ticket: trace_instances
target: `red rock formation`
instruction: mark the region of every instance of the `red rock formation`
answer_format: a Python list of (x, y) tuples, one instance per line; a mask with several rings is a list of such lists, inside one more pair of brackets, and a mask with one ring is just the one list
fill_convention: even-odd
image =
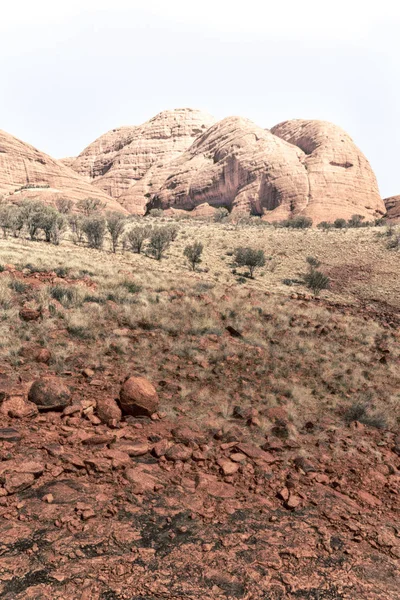
[(399, 220), (400, 222), (400, 196), (394, 196), (392, 197), (386, 198), (384, 201), (387, 211), (387, 218), (391, 220)]
[(324, 220), (331, 221), (336, 217), (349, 218), (354, 214), (359, 214), (368, 219), (384, 216), (386, 209), (380, 196), (376, 178), (368, 161), (345, 131), (329, 122), (313, 120), (309, 121), (300, 119), (281, 123), (272, 128), (271, 132), (275, 135), (296, 146), (304, 152), (302, 160), (309, 179), (309, 189), (307, 205), (301, 212), (305, 215), (311, 217), (316, 223)]
[[(123, 208), (114, 200), (101, 191), (93, 187), (74, 171), (31, 146), (0, 130), (0, 194), (13, 202), (23, 198), (38, 198), (52, 205), (58, 197), (67, 197), (75, 202), (88, 197), (98, 198), (106, 204), (107, 208), (124, 212)], [(27, 185), (30, 189), (20, 189)]]
[(93, 181), (93, 185), (116, 198), (129, 189), (132, 184), (141, 179), (155, 162), (161, 161), (165, 164), (185, 151), (199, 134), (203, 133), (214, 121), (213, 117), (200, 111), (191, 109), (178, 109), (162, 112), (140, 126), (124, 127), (110, 131), (99, 138), (85, 149), (71, 165), (80, 174)]
[(268, 131), (243, 118), (231, 117), (215, 124), (196, 140), (188, 150), (169, 164), (157, 162), (139, 182), (122, 195), (118, 200), (131, 212), (143, 214), (148, 207), (161, 207), (165, 209), (193, 210), (206, 203), (211, 207), (226, 206), (233, 211), (257, 214), (270, 221), (285, 219), (298, 215), (310, 216), (316, 224), (323, 220), (331, 221), (339, 217), (349, 218), (354, 214), (360, 214), (370, 219), (381, 216), (386, 212), (380, 197), (375, 177), (369, 164), (347, 134), (332, 124), (315, 121), (294, 121), (283, 123)]

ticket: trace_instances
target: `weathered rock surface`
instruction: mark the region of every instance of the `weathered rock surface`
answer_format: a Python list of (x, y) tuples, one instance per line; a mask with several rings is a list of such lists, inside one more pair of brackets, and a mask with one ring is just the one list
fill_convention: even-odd
[(41, 410), (61, 410), (70, 404), (71, 394), (69, 388), (59, 379), (55, 377), (44, 377), (35, 381), (30, 388), (28, 395), (28, 400), (36, 405)]
[[(52, 204), (60, 197), (67, 197), (75, 202), (88, 197), (98, 198), (110, 209), (122, 212), (124, 211), (119, 204), (100, 190), (93, 187), (74, 171), (58, 161), (7, 133), (0, 130), (0, 195), (5, 195), (8, 200), (15, 201), (25, 198), (38, 198), (47, 203)], [(24, 186), (30, 186), (29, 189), (20, 189)]]
[(387, 198), (384, 201), (386, 207), (387, 213), (387, 218), (393, 220), (400, 220), (400, 194), (399, 196), (395, 196)]
[(157, 411), (159, 402), (157, 393), (153, 385), (144, 377), (130, 377), (123, 384), (120, 391), (120, 403), (123, 414), (135, 416), (150, 416)]
[(315, 223), (340, 217), (348, 218), (357, 213), (369, 219), (382, 216), (386, 209), (380, 197), (375, 176), (367, 160), (344, 131), (332, 124), (319, 121), (289, 121), (276, 126), (270, 131), (262, 129), (247, 119), (230, 117), (215, 124), (196, 140), (188, 150), (168, 165), (157, 163), (137, 185), (133, 187), (119, 199), (130, 211), (144, 212), (143, 198), (150, 198), (147, 208), (182, 209), (191, 211), (201, 205), (212, 207), (225, 206), (233, 211), (257, 214), (270, 221), (284, 219), (299, 215), (311, 217)]
[[(164, 164), (168, 163), (188, 148), (198, 135), (204, 132), (214, 122), (214, 118), (203, 112), (191, 109), (176, 109), (162, 112), (142, 125), (114, 129), (103, 135), (85, 149), (72, 164), (72, 168), (89, 180), (93, 180), (94, 187), (103, 191), (115, 198), (127, 191), (134, 183), (142, 178), (153, 164), (160, 161)], [(129, 202), (126, 200), (126, 207), (129, 208)]]
[(302, 209), (302, 214), (311, 217), (317, 222), (324, 220), (331, 220), (336, 217), (349, 218), (354, 214), (361, 214), (367, 219), (383, 216), (386, 211), (383, 201), (380, 196), (376, 178), (368, 161), (345, 131), (329, 122), (313, 120), (302, 120), (298, 119), (281, 123), (270, 129), (273, 134), (296, 146), (304, 152), (302, 159), (309, 181), (309, 188), (307, 205)]

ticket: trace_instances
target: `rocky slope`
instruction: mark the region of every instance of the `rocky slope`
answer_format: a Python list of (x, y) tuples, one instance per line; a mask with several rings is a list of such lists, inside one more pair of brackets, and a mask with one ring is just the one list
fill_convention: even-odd
[(186, 152), (169, 164), (158, 163), (135, 185), (118, 199), (129, 211), (145, 212), (145, 198), (150, 198), (149, 206), (190, 210), (204, 203), (214, 206), (227, 206), (230, 210), (262, 215), (265, 219), (273, 221), (301, 214), (312, 218), (315, 223), (340, 217), (349, 218), (356, 213), (369, 219), (381, 216), (385, 213), (385, 206), (380, 197), (375, 176), (368, 162), (345, 132), (330, 123), (314, 121), (292, 121), (280, 124), (270, 131), (262, 129), (247, 119), (230, 117), (214, 125), (194, 142)]
[[(38, 198), (47, 203), (53, 203), (57, 197), (63, 196), (75, 201), (89, 197), (97, 198), (106, 204), (107, 208), (124, 212), (123, 208), (117, 202), (100, 190), (96, 189), (75, 172), (56, 160), (5, 132), (0, 131), (0, 194), (11, 200), (30, 197)], [(21, 189), (28, 185), (30, 189)]]
[(198, 135), (204, 132), (214, 122), (214, 118), (203, 112), (191, 109), (178, 109), (162, 112), (140, 126), (124, 127), (110, 131), (88, 146), (76, 159), (71, 166), (80, 174), (93, 181), (93, 185), (116, 199), (133, 184), (142, 178), (153, 164), (158, 161), (167, 164), (188, 148)]
[(387, 217), (392, 220), (400, 220), (400, 196), (394, 196), (388, 198), (384, 200), (387, 211)]

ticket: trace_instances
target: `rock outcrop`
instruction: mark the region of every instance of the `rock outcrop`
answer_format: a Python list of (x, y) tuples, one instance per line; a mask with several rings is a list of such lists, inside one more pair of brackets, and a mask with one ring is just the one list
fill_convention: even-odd
[(386, 207), (387, 213), (387, 215), (386, 215), (388, 219), (393, 220), (400, 221), (400, 196), (395, 196), (385, 199), (384, 202)]
[(304, 152), (303, 163), (307, 173), (309, 182), (309, 191), (307, 205), (301, 214), (312, 217), (315, 222), (325, 220), (329, 221), (337, 217), (349, 218), (354, 214), (361, 214), (367, 219), (383, 216), (386, 211), (384, 203), (380, 196), (376, 178), (368, 161), (345, 131), (329, 122), (312, 120), (302, 120), (298, 119), (284, 122), (270, 129), (273, 134), (298, 147)]
[(188, 150), (169, 163), (159, 162), (149, 169), (141, 180), (120, 196), (119, 202), (131, 212), (143, 215), (149, 208), (158, 207), (169, 209), (192, 211), (200, 205), (212, 207), (225, 206), (234, 212), (242, 212), (260, 215), (266, 220), (274, 221), (300, 215), (311, 217), (315, 223), (340, 217), (348, 218), (357, 213), (369, 219), (382, 216), (386, 209), (380, 197), (375, 176), (368, 162), (346, 133), (332, 124), (318, 121), (289, 121), (276, 126), (270, 131), (264, 130), (245, 118), (229, 117), (215, 124), (196, 140)]
[(74, 170), (93, 182), (94, 187), (102, 190), (114, 198), (118, 197), (129, 189), (131, 185), (140, 180), (154, 163), (161, 161), (164, 165), (177, 157), (191, 145), (194, 140), (214, 123), (214, 118), (207, 114), (197, 110), (189, 109), (178, 109), (162, 112), (142, 125), (115, 129), (103, 135), (85, 149), (71, 165)]
[(0, 131), (0, 194), (13, 202), (23, 198), (38, 198), (52, 205), (58, 197), (67, 197), (75, 202), (88, 197), (99, 198), (109, 209), (125, 212), (121, 205), (101, 191), (92, 186), (75, 172), (60, 162), (41, 152), (30, 145), (19, 140), (6, 132)]

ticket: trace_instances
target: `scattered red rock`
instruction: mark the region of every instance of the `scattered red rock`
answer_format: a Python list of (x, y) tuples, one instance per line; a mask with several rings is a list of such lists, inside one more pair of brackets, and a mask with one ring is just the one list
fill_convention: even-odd
[(38, 310), (27, 307), (24, 307), (20, 309), (19, 313), (20, 319), (27, 322), (31, 321), (35, 321), (39, 320), (42, 316), (42, 314), (41, 310)]
[(37, 380), (33, 383), (29, 391), (28, 396), (29, 401), (37, 405), (38, 409), (42, 411), (51, 410), (61, 410), (70, 403), (71, 395), (69, 388), (59, 378), (53, 377), (45, 377)]
[(123, 384), (120, 391), (120, 403), (123, 414), (135, 416), (150, 416), (158, 410), (159, 402), (158, 395), (153, 385), (144, 377), (130, 377)]
[(121, 420), (122, 416), (122, 412), (120, 408), (115, 400), (111, 398), (99, 398), (97, 401), (97, 406), (96, 411), (99, 418), (102, 422), (108, 424), (113, 423), (117, 423)]

